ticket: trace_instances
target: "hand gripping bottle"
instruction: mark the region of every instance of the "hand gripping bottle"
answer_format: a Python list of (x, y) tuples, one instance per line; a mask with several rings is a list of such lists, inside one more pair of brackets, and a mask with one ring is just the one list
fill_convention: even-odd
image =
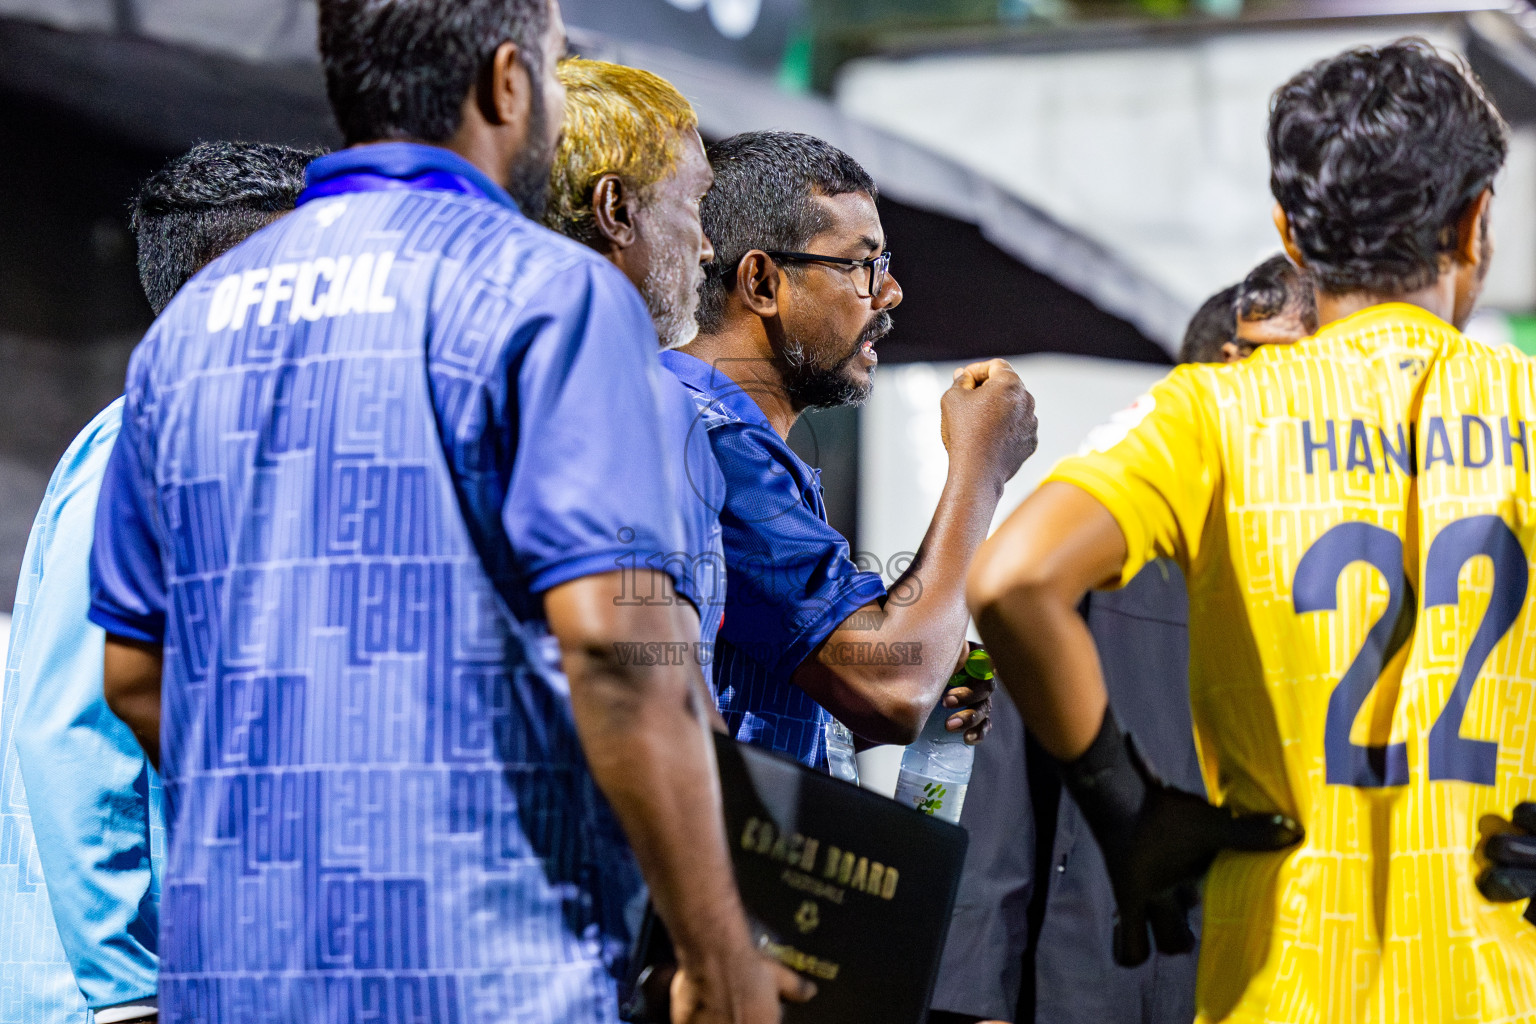
[[(975, 748), (964, 741), (964, 732), (948, 732), (944, 725), (959, 709), (944, 707), (942, 696), (939, 705), (932, 711), (917, 741), (905, 749), (894, 797), (898, 802), (950, 822), (958, 824), (972, 769)], [(991, 658), (985, 651), (977, 649), (969, 654), (962, 671), (951, 677), (947, 688), (972, 685), (976, 680), (990, 680), (994, 674)]]

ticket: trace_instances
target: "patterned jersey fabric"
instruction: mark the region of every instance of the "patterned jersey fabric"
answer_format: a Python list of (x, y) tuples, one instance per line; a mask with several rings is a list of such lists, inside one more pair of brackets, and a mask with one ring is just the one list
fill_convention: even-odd
[(753, 398), (723, 371), (680, 350), (662, 353), (663, 364), (692, 392), (726, 485), (720, 518), (728, 573), (723, 623), (714, 649), (713, 678), (719, 709), (737, 739), (783, 752), (810, 766), (826, 768), (825, 730), (832, 716), (791, 680), (795, 670), (847, 617), (865, 605), (884, 599), (886, 591), (878, 574), (860, 571), (850, 558), (848, 542), (827, 523), (819, 472), (806, 465), (774, 430)]
[(617, 270), (590, 251), (527, 221), (501, 189), (446, 149), (388, 143), (317, 160), (300, 208), (203, 270), (154, 326), (130, 365), (123, 430), (103, 491), (93, 564), (93, 618), (111, 633), (165, 644), (162, 750), (170, 833), (162, 919), (161, 1019), (169, 1022), (611, 1022), (641, 887), (632, 855), (585, 766), (540, 596), (558, 585), (683, 550), (672, 453), (663, 440), (655, 335), (640, 297)]
[[(727, 589), (727, 576), (720, 515), (725, 503), (725, 479), (711, 447), (706, 418), (694, 402), (693, 393), (671, 374), (664, 372), (658, 376), (663, 396), (662, 411), (669, 449), (681, 455), (682, 474), (677, 478), (677, 507), (682, 517), (685, 549), (680, 555), (668, 555), (672, 575), (684, 578), (680, 594), (694, 605), (700, 616), (700, 643), (695, 657), (708, 679), (714, 647), (723, 616)], [(662, 569), (662, 560), (651, 559), (651, 568)]]
[(1531, 446), (1536, 445), (1536, 369), (1522, 354), (1481, 346), (1416, 306), (1390, 304), (1363, 310), (1295, 346), (1266, 346), (1243, 365), (1177, 369), (1080, 457), (1064, 461), (1051, 477), (1088, 490), (1114, 514), (1128, 542), (1127, 581), (1153, 556), (1174, 557), (1186, 571), (1190, 598), (1191, 700), (1208, 790), (1218, 801), (1245, 810), (1283, 810), (1305, 824), (1306, 841), (1284, 855), (1222, 855), (1207, 881), (1198, 999), (1201, 1020), (1284, 1022), (1536, 1022), (1536, 930), (1521, 918), (1522, 905), (1491, 905), (1474, 886), (1480, 821), (1536, 794), (1536, 618), (1529, 580), (1536, 528)]

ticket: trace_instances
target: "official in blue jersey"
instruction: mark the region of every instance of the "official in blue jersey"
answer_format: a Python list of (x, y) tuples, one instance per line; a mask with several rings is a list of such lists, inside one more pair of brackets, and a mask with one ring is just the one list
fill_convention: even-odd
[[(551, 176), (551, 198), (544, 222), (552, 228), (597, 250), (624, 272), (643, 297), (664, 350), (687, 344), (698, 332), (696, 316), (704, 264), (715, 257), (701, 224), (698, 208), (713, 179), (692, 106), (671, 84), (650, 72), (606, 62), (572, 58), (561, 63), (559, 73), (566, 90), (566, 123)], [(668, 442), (683, 461), (684, 472), (675, 482), (684, 531), (684, 550), (674, 557), (686, 570), (687, 597), (699, 610), (701, 635), (696, 657), (707, 665), (722, 616), (727, 587), (719, 511), (725, 502), (725, 482), (691, 393), (673, 375), (662, 373)]]
[[(123, 401), (110, 404), (76, 437), (55, 469), (28, 543), (20, 579), (0, 716), (0, 793), (4, 793), (0, 875), (0, 1020), (17, 1024), (85, 1024), (151, 1019), (155, 1014), (159, 884), (165, 844), (160, 782), (128, 728), (107, 710), (102, 684), (103, 630), (89, 622), (89, 561), (99, 488), (120, 427)], [(202, 265), (294, 206), (310, 154), (280, 146), (204, 142), (171, 162), (145, 182), (132, 212), (141, 282), (157, 314)]]
[[(915, 558), (887, 592), (879, 575), (858, 570), (845, 540), (827, 524), (819, 474), (795, 455), (785, 440), (803, 410), (862, 402), (873, 386), (876, 344), (890, 329), (902, 292), (890, 270), (874, 181), (853, 159), (822, 141), (799, 134), (757, 131), (725, 140), (708, 151), (716, 181), (702, 204), (703, 223), (716, 257), (707, 267), (696, 340), (663, 356), (664, 364), (693, 392), (727, 484), (722, 520), (728, 575), (726, 608), (712, 669), (719, 707), (736, 738), (778, 750), (816, 767), (852, 754), (853, 734), (870, 743), (909, 743), (915, 738), (965, 651), (964, 570), (987, 530), (1002, 488), (1037, 444), (1033, 400), (1011, 368), (1001, 359), (965, 368), (943, 400), (943, 431), (951, 457), (949, 477), (933, 522)], [(985, 733), (989, 689), (952, 692), (950, 728), (975, 743)]]
[(173, 1021), (611, 1023), (643, 893), (642, 880), (680, 948), (677, 1021), (777, 1021), (781, 994), (804, 998), (807, 985), (756, 951), (733, 881), (715, 779), (704, 682), (692, 661), (632, 657), (636, 644), (692, 645), (700, 633), (693, 605), (643, 600), (683, 541), (674, 499), (677, 462), (663, 440), (655, 334), (643, 302), (621, 272), (595, 252), (538, 225), (565, 102), (554, 67), (565, 45), (557, 6), (536, 0), (321, 0), (319, 39), (331, 103), (350, 149), (315, 161), (297, 211), (206, 268), (165, 311), (131, 361), (122, 432), (103, 489), (92, 561), (93, 619), (105, 628), (107, 699), (162, 767), (170, 837), (162, 906), (161, 1014)]

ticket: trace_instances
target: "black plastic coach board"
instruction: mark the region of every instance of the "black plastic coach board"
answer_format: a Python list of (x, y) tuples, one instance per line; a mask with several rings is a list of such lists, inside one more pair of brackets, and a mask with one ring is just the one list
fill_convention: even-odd
[[(785, 1006), (784, 1024), (923, 1024), (950, 921), (967, 843), (965, 830), (777, 755), (715, 735), (726, 827), (740, 892), (767, 953), (816, 982), (818, 993), (808, 1004)], [(663, 926), (649, 911), (638, 944), (633, 976), (641, 981), (625, 1017), (638, 1023), (668, 1020), (663, 1000), (673, 954)]]

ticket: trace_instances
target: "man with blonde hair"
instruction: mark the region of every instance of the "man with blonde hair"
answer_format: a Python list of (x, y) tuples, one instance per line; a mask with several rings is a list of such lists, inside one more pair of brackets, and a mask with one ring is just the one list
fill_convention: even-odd
[(665, 80), (647, 71), (600, 61), (573, 59), (561, 63), (559, 73), (567, 92), (566, 125), (553, 168), (549, 207), (544, 219), (548, 226), (600, 252), (626, 273), (644, 298), (664, 348), (674, 348), (690, 342), (699, 329), (695, 318), (704, 263), (713, 259), (713, 250), (702, 228), (698, 208), (714, 177), (697, 130), (697, 116), (686, 98)]
[[(598, 251), (622, 271), (638, 289), (650, 313), (663, 349), (686, 344), (697, 332), (696, 312), (704, 263), (713, 259), (713, 250), (702, 228), (698, 208), (713, 179), (691, 105), (670, 83), (649, 72), (612, 63), (575, 58), (561, 62), (559, 74), (566, 91), (566, 124), (551, 173), (550, 201), (543, 220), (550, 227)], [(691, 397), (670, 372), (656, 378), (669, 444), (682, 458), (687, 471), (677, 482), (677, 507), (684, 517), (685, 551), (674, 558), (682, 569), (677, 591), (700, 610), (701, 660), (708, 660), (721, 619), (725, 595), (725, 567), (719, 516), (726, 485), (704, 429), (693, 429), (699, 414)]]
[[(695, 318), (704, 264), (715, 257), (701, 224), (700, 203), (714, 180), (690, 103), (669, 83), (650, 72), (605, 62), (570, 58), (557, 69), (566, 92), (565, 127), (552, 169), (546, 225), (598, 251), (628, 277), (644, 299), (663, 349), (687, 344), (698, 330)], [(682, 519), (684, 551), (665, 558), (679, 595), (699, 610), (699, 659), (707, 665), (720, 626), (726, 591), (720, 510), (724, 507), (726, 485), (703, 422), (710, 415), (699, 410), (688, 390), (669, 372), (651, 378), (663, 422), (663, 442), (687, 469), (674, 483), (676, 506)], [(802, 1001), (814, 988), (785, 968), (776, 968), (783, 996)], [(695, 997), (684, 966), (683, 983), (673, 985), (673, 1020), (690, 1010)]]

